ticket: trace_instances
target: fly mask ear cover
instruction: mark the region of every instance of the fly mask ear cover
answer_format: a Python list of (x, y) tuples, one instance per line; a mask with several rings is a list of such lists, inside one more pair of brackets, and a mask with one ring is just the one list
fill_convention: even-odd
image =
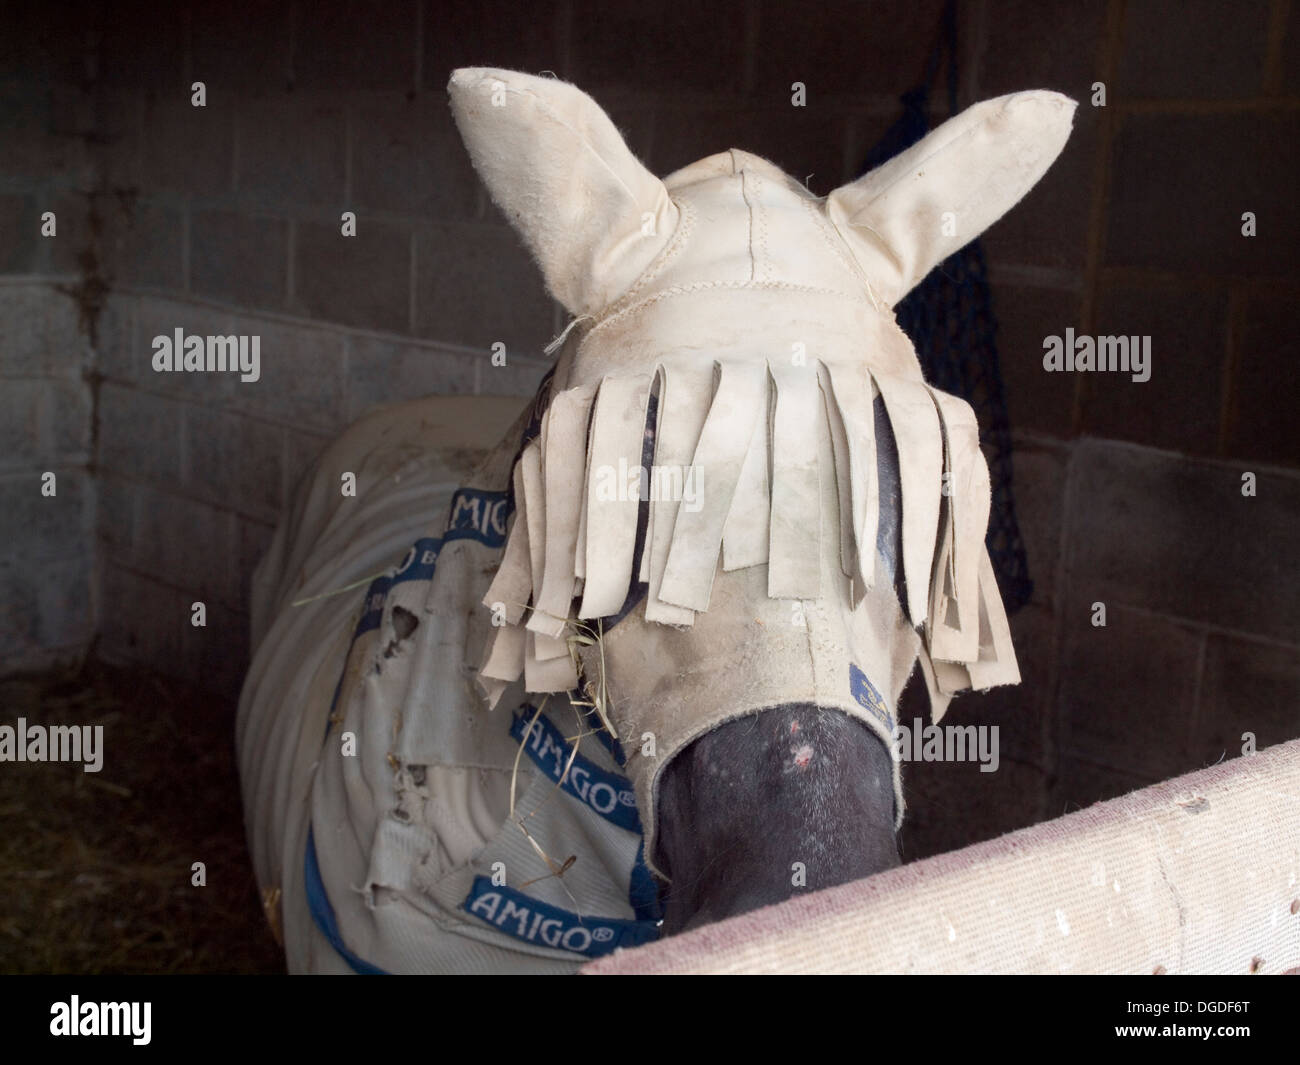
[[(466, 70), (452, 75), (452, 108), (478, 171), (534, 252), (552, 292), (584, 325), (569, 339), (556, 369), (553, 399), (513, 471), (516, 511), (501, 566), (483, 603), (505, 607), (478, 674), (492, 705), (522, 675), (527, 692), (568, 692), (579, 684), (575, 624), (617, 614), (635, 577), (648, 584), (644, 611), (579, 653), (588, 682), (608, 665), (609, 716), (625, 742), (647, 839), (646, 854), (653, 857), (655, 787), (660, 769), (693, 739), (730, 719), (781, 703), (812, 702), (857, 716), (893, 750), (893, 707), (918, 647), (936, 721), (955, 692), (1020, 680), (1006, 620), (983, 541), (989, 512), (989, 482), (973, 413), (964, 402), (928, 387), (890, 308), (934, 265), (999, 217), (1040, 177), (1065, 143), (1074, 104), (1055, 93), (1027, 93), (982, 103), (946, 123), (892, 162), (821, 201), (770, 163), (735, 149), (707, 158), (660, 182), (635, 160), (600, 107), (571, 85), (504, 71)], [(876, 394), (884, 400), (899, 455), (906, 624), (876, 594), (875, 544), (879, 505), (872, 406)], [(635, 553), (644, 418), (652, 389), (658, 395), (648, 528), (639, 558)], [(646, 733), (654, 737), (652, 757), (637, 755)], [(944, 215), (956, 211), (958, 238)]]

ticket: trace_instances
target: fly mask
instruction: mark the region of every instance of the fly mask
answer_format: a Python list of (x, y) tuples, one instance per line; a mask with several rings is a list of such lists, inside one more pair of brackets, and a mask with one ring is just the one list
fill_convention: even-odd
[[(451, 77), (451, 106), (477, 171), (540, 265), (549, 289), (574, 317), (555, 366), (550, 402), (513, 468), (515, 515), (499, 570), (484, 601), (497, 618), (478, 677), (491, 705), (512, 693), (589, 692), (623, 742), (652, 859), (657, 778), (665, 765), (690, 742), (726, 721), (784, 703), (811, 702), (859, 718), (894, 751), (894, 706), (918, 654), (937, 721), (954, 693), (1020, 680), (1004, 611), (984, 544), (990, 486), (973, 413), (965, 402), (929, 387), (891, 309), (934, 265), (976, 236), (1020, 199), (1053, 162), (1068, 136), (1074, 104), (1054, 92), (1026, 92), (975, 105), (868, 175), (820, 199), (765, 160), (735, 149), (712, 155), (660, 181), (633, 157), (609, 118), (587, 95), (563, 82), (500, 70), (464, 69)], [(901, 500), (901, 605), (875, 551), (883, 508), (876, 450), (880, 417), (887, 418), (896, 451)], [(608, 626), (641, 583), (645, 604)], [(654, 432), (651, 470), (641, 469), (646, 432)]]

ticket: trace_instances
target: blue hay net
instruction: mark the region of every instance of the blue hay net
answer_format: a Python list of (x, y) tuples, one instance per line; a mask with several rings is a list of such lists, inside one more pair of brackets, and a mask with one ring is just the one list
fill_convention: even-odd
[[(978, 238), (943, 261), (894, 308), (898, 323), (913, 343), (928, 381), (935, 387), (966, 399), (978, 418), (981, 445), (989, 468), (992, 498), (986, 543), (1007, 612), (1012, 613), (1029, 601), (1033, 588), (1016, 517), (1012, 491), (1011, 440), (995, 338), (996, 326), (983, 251)], [(863, 172), (873, 169), (920, 140), (929, 130), (927, 107), (941, 52), (948, 51), (947, 76), (950, 114), (956, 113), (956, 78), (955, 5), (950, 2), (945, 9), (943, 31), (928, 62), (924, 83), (902, 95), (903, 114), (868, 153)]]

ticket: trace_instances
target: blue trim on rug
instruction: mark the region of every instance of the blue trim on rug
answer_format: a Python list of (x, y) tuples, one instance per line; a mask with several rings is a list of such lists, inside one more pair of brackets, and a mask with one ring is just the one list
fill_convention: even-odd
[(309, 826), (304, 866), (304, 883), (310, 912), (316, 925), (337, 952), (356, 973), (364, 975), (390, 975), (387, 972), (357, 956), (345, 944), (338, 926), (336, 916), (321, 879), (314, 842), (314, 830)]

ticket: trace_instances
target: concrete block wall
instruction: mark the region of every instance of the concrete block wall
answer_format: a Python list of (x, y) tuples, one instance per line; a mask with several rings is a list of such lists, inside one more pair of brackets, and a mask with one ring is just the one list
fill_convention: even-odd
[[(610, 111), (634, 150), (659, 174), (731, 145), (766, 155), (822, 193), (857, 175), (864, 154), (898, 115), (897, 95), (918, 79), (942, 5), (939, 0), (798, 4), (784, 0), (723, 0), (716, 4), (399, 0), (382, 8), (340, 0), (159, 5), (133, 0), (31, 9), (6, 58), (11, 84), (46, 108), (7, 108), (0, 210), (2, 270), (81, 321), (79, 346), (52, 341), (50, 375), (2, 373), (86, 390), (84, 475), (103, 605), (96, 619), (100, 650), (236, 690), (246, 657), (246, 578), (297, 478), (323, 441), (372, 405), (425, 393), (529, 393), (545, 367), (539, 349), (564, 324), (523, 251), (474, 178), (445, 107), (449, 70), (478, 63), (554, 73), (587, 89)], [(1012, 622), (1026, 683), (956, 704), (954, 721), (1001, 724), (1000, 772), (944, 764), (911, 766), (910, 856), (1000, 832), (1233, 753), (1248, 730), (1263, 744), (1300, 732), (1293, 527), (1300, 435), (1284, 380), (1298, 353), (1286, 316), (1300, 292), (1293, 241), (1300, 4), (1102, 0), (962, 0), (959, 103), (1032, 87), (1056, 88), (1080, 101), (1073, 138), (1042, 184), (985, 236), (1014, 441), (1016, 497), (1037, 592)], [(262, 337), (261, 381), (153, 372), (150, 340), (177, 330)], [(1063, 332), (1152, 336), (1152, 380), (1042, 371), (1043, 339)], [(73, 241), (36, 242), (29, 224), (42, 196), (81, 220)], [(188, 626), (190, 602), (208, 603), (207, 629)], [(341, 212), (357, 213), (357, 236), (341, 236)], [(508, 367), (490, 366), (491, 343), (507, 346)], [(807, 107), (791, 107), (792, 82), (805, 83)], [(1259, 477), (1254, 498), (1239, 494), (1244, 471)], [(1090, 624), (1095, 601), (1107, 603), (1107, 627)], [(205, 83), (206, 107), (191, 106), (192, 82)], [(1242, 212), (1255, 212), (1257, 236), (1242, 236)], [(899, 717), (925, 712), (911, 690)], [(1095, 82), (1106, 86), (1106, 106), (1091, 105)], [(79, 365), (92, 336), (89, 380)]]
[[(92, 97), (79, 88), (79, 58), (58, 47), (57, 14), (13, 9), (11, 32), (0, 31), (0, 673), (42, 668), (84, 656), (93, 638), (95, 593), (93, 559), (95, 500), (92, 472), (94, 384), (87, 322), (92, 319), (96, 292), (83, 287), (80, 262), (86, 213), (81, 193), (94, 182), (88, 135), (93, 121)], [(49, 211), (55, 215), (44, 236), (42, 214)]]
[[(131, 64), (108, 55), (98, 87), (110, 124), (101, 154), (118, 196), (103, 239), (104, 270), (114, 278), (102, 348), (100, 565), (107, 598), (127, 605), (102, 619), (101, 653), (157, 664), (236, 692), (247, 661), (248, 577), (304, 468), (328, 439), (374, 405), (432, 393), (530, 394), (545, 369), (539, 349), (557, 330), (558, 316), (519, 242), (487, 205), (445, 108), (445, 73), (424, 75), (420, 66), (432, 12), (407, 2), (376, 16), (372, 5), (252, 5), (235, 11), (191, 4), (159, 19), (150, 4), (116, 5), (105, 53), (141, 33), (160, 35), (174, 51), (168, 65)], [(242, 383), (235, 375), (159, 374), (151, 367), (153, 337), (184, 333), (260, 336), (261, 380)], [(208, 605), (207, 627), (188, 624), (193, 601)], [(494, 342), (506, 344), (506, 367), (490, 365)], [(192, 106), (191, 85), (205, 83), (206, 107)], [(355, 237), (341, 235), (345, 210), (356, 215)]]
[(25, 669), (38, 669), (79, 658), (89, 647), (93, 633), (94, 596), (93, 549), (95, 498), (90, 470), (92, 388), (82, 373), (88, 346), (77, 326), (77, 307), (51, 280), (0, 277), (0, 527), (4, 545), (0, 560), (0, 673)]

